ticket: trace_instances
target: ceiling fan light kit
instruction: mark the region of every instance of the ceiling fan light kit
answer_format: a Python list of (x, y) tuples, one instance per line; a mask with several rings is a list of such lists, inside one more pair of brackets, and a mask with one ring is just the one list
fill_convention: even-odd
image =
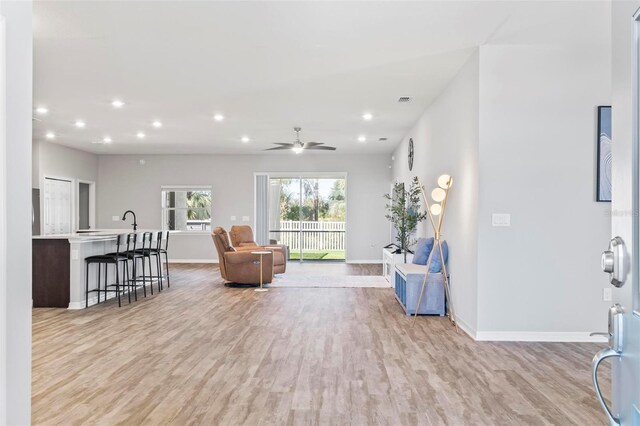
[(294, 127), (294, 131), (296, 132), (296, 140), (292, 143), (275, 143), (278, 147), (269, 148), (264, 151), (281, 150), (292, 150), (295, 154), (299, 154), (306, 150), (325, 150), (334, 151), (337, 149), (331, 146), (327, 146), (320, 142), (305, 142), (303, 143), (300, 139), (300, 135), (301, 127)]

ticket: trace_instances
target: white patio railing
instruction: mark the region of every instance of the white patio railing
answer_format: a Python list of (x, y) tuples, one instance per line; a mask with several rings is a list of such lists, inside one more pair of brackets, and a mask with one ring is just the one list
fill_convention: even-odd
[(282, 244), (288, 245), (291, 251), (296, 251), (300, 250), (300, 244), (303, 251), (345, 251), (345, 222), (311, 221), (281, 221), (279, 224), (279, 229), (270, 229), (271, 238), (277, 240)]

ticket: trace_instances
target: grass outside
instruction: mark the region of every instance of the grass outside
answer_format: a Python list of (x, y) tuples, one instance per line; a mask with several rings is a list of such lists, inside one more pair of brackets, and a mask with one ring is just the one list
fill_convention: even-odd
[[(345, 251), (303, 251), (302, 255), (304, 260), (345, 260)], [(291, 251), (289, 257), (290, 260), (300, 260), (300, 255), (299, 251)]]

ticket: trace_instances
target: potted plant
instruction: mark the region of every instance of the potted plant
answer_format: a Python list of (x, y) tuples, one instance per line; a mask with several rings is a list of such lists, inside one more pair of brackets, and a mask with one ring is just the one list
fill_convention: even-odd
[(418, 223), (427, 217), (427, 212), (420, 212), (420, 196), (422, 188), (417, 177), (414, 177), (408, 189), (406, 189), (404, 183), (394, 183), (392, 194), (385, 194), (384, 196), (388, 201), (386, 206), (387, 212), (385, 216), (393, 225), (396, 231), (396, 239), (404, 256), (404, 262), (407, 263), (407, 254), (409, 247), (417, 242), (411, 235), (416, 231)]

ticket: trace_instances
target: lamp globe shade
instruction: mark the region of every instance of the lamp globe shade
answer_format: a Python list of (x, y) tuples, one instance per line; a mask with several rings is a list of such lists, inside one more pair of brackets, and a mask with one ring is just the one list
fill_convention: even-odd
[(449, 175), (445, 174), (442, 174), (438, 179), (438, 184), (441, 188), (446, 189), (449, 187), (451, 178)]
[(434, 204), (430, 206), (430, 210), (432, 215), (437, 216), (441, 214), (442, 210), (442, 208), (440, 204)]
[(438, 203), (442, 202), (445, 198), (446, 194), (445, 190), (439, 187), (437, 188), (436, 188), (431, 192), (431, 196), (434, 201)]

